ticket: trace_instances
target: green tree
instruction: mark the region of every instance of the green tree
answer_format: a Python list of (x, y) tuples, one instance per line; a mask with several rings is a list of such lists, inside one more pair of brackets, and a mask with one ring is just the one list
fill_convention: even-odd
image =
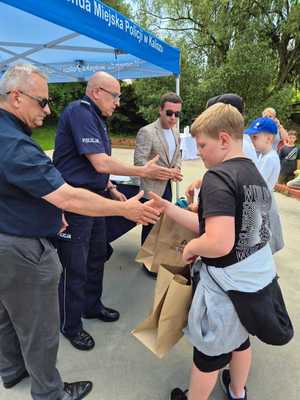
[(263, 41), (269, 44), (278, 58), (279, 66), (276, 78), (276, 86), (281, 87), (287, 82), (291, 82), (299, 75), (300, 47), (300, 5), (299, 0), (222, 0), (218, 1), (212, 0), (187, 0), (183, 2), (179, 0), (142, 0), (136, 2), (140, 4), (141, 13), (149, 16), (148, 25), (152, 25), (156, 29), (176, 32), (178, 36), (184, 36), (186, 42), (190, 49), (196, 51), (204, 63), (209, 66), (219, 66), (226, 61), (228, 53), (239, 41), (254, 43)]
[(194, 115), (195, 111), (203, 109), (208, 98), (222, 92), (236, 92), (245, 97), (249, 118), (258, 113), (266, 105), (273, 106), (281, 112), (281, 117), (289, 115), (288, 105), (295, 93), (294, 87), (300, 77), (300, 0), (187, 0), (183, 2), (179, 0), (136, 0), (137, 16), (146, 27), (165, 38), (173, 32), (173, 39), (183, 50), (182, 78), (181, 91), (184, 99), (186, 115)]
[(137, 102), (138, 102), (138, 98), (133, 85), (123, 82), (121, 84), (121, 89), (122, 93), (120, 105), (109, 120), (109, 124), (111, 131), (117, 134), (128, 135), (135, 136), (140, 127), (146, 124), (146, 120), (144, 119), (143, 114), (139, 112)]
[(113, 8), (124, 15), (128, 16), (129, 18), (131, 15), (131, 8), (129, 4), (127, 4), (122, 0), (107, 0), (109, 1), (104, 1), (105, 4)]
[(55, 122), (66, 105), (72, 101), (81, 97), (84, 95), (86, 84), (82, 82), (78, 82), (74, 83), (65, 83), (49, 84), (49, 93), (51, 101), (51, 110), (50, 121)]

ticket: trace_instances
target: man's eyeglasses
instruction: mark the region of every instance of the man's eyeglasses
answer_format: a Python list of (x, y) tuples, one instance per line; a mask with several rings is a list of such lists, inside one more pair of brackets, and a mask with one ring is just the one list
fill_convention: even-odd
[(121, 94), (114, 92), (112, 92), (102, 87), (99, 87), (99, 89), (111, 95), (113, 98), (115, 102), (119, 102), (121, 97)]
[(170, 117), (174, 116), (172, 115), (174, 114), (176, 118), (180, 117), (181, 114), (180, 111), (173, 111), (168, 109), (166, 110), (165, 111), (166, 116)]
[[(42, 108), (46, 108), (44, 107), (49, 106), (50, 99), (44, 98), (42, 98), (38, 96), (33, 96), (26, 93), (20, 90), (18, 90), (19, 92), (20, 93), (26, 96), (31, 99), (36, 101), (40, 106)], [(6, 93), (7, 95), (11, 93), (11, 91), (10, 91)]]

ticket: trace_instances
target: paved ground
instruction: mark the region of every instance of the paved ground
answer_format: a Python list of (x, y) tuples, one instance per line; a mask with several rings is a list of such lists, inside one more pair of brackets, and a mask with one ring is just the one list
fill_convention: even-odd
[[(104, 303), (117, 308), (121, 313), (121, 319), (113, 325), (90, 320), (85, 322), (85, 328), (96, 338), (96, 347), (93, 351), (86, 353), (75, 350), (62, 336), (58, 360), (58, 367), (64, 379), (68, 381), (83, 379), (90, 379), (94, 381), (94, 390), (86, 399), (96, 400), (167, 400), (170, 390), (175, 386), (187, 387), (191, 362), (191, 346), (183, 338), (163, 360), (159, 360), (130, 335), (130, 331), (142, 320), (146, 317), (151, 305), (154, 281), (144, 274), (140, 267), (134, 260), (139, 244), (140, 228), (136, 228), (114, 244), (115, 251), (107, 266), (105, 278)], [(288, 308), (296, 330), (295, 339), (286, 347), (278, 348), (265, 345), (253, 339), (254, 360), (248, 384), (249, 400), (300, 400), (300, 342), (298, 333), (300, 328), (299, 318), (300, 312), (300, 265), (299, 261), (300, 233), (300, 201), (276, 194), (284, 228), (286, 246), (276, 257), (280, 277)], [(11, 390), (0, 389), (0, 400), (30, 400), (30, 381), (28, 379)], [(203, 172), (203, 165), (198, 161), (184, 161), (183, 170), (185, 178), (181, 188), (182, 194), (186, 185)], [(132, 150), (113, 150), (120, 161), (132, 160)], [(219, 400), (224, 398), (218, 385), (210, 399)]]

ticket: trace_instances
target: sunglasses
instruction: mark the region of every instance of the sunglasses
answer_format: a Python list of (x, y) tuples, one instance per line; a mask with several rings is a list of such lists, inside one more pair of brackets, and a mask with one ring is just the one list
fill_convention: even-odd
[[(29, 98), (35, 101), (39, 104), (41, 108), (46, 108), (44, 107), (49, 106), (50, 99), (44, 98), (42, 98), (38, 96), (33, 96), (26, 93), (20, 90), (18, 90), (20, 94), (24, 95)], [(6, 93), (7, 95), (11, 93), (11, 91), (10, 91)]]
[(174, 111), (167, 109), (165, 112), (166, 116), (170, 117), (174, 116), (172, 115), (174, 114), (176, 118), (180, 117), (181, 114), (180, 111)]
[(121, 97), (121, 94), (113, 92), (110, 91), (104, 88), (101, 87), (97, 88), (109, 94), (114, 98), (112, 99), (116, 102), (119, 102)]

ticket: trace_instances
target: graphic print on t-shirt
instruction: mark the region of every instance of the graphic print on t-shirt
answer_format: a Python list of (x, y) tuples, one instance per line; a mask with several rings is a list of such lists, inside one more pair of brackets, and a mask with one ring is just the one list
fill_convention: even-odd
[(241, 229), (238, 237), (238, 241), (236, 247), (236, 256), (239, 262), (249, 256), (264, 246), (270, 239), (270, 230), (269, 213), (271, 201), (271, 195), (267, 187), (255, 185), (243, 185), (244, 195), (244, 199), (242, 207), (242, 220)]

